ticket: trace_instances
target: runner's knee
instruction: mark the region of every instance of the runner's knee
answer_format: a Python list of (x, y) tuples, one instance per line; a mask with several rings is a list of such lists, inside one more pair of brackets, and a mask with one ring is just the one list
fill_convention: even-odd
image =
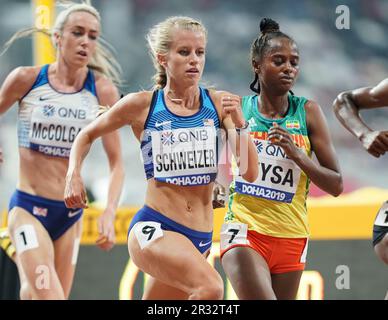
[(215, 273), (215, 275), (209, 279), (210, 278), (204, 279), (204, 280), (201, 286), (190, 295), (190, 299), (197, 300), (219, 300), (223, 299), (224, 293), (224, 285), (223, 281), (221, 277), (218, 273)]
[(388, 265), (388, 236), (385, 236), (379, 243), (375, 245), (374, 249), (376, 254), (384, 263)]

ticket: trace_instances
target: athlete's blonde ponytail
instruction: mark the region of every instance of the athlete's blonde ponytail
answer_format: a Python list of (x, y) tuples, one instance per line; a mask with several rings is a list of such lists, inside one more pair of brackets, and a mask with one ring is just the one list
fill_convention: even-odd
[[(101, 23), (100, 13), (91, 5), (91, 1), (82, 1), (82, 3), (75, 3), (71, 1), (60, 1), (60, 5), (65, 8), (65, 9), (58, 14), (52, 29), (39, 29), (35, 27), (23, 29), (17, 32), (6, 42), (0, 55), (6, 52), (11, 45), (17, 40), (31, 35), (38, 32), (42, 33), (50, 37), (55, 48), (56, 46), (55, 33), (62, 34), (65, 25), (70, 15), (75, 12), (86, 12), (92, 15)], [(117, 85), (122, 84), (121, 75), (121, 69), (120, 65), (115, 58), (113, 53), (114, 51), (113, 47), (100, 36), (97, 41), (96, 50), (89, 63), (88, 67), (101, 73), (110, 79)]]

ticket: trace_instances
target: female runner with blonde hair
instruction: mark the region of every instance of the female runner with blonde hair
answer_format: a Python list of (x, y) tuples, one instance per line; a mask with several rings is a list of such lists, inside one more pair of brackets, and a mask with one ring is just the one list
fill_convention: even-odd
[[(21, 280), (21, 299), (63, 299), (68, 298), (72, 285), (81, 234), (82, 208), (67, 209), (63, 201), (66, 174), (70, 149), (78, 133), (97, 116), (99, 105), (113, 105), (119, 98), (118, 91), (113, 83), (119, 80), (118, 65), (100, 40), (101, 26), (100, 15), (94, 7), (86, 3), (79, 4), (71, 3), (58, 15), (52, 30), (27, 29), (16, 33), (6, 45), (6, 49), (17, 39), (36, 32), (42, 32), (51, 36), (57, 52), (56, 61), (50, 65), (27, 67), (18, 67), (7, 76), (0, 90), (0, 114), (6, 112), (14, 103), (18, 101), (19, 175), (17, 187), (10, 201), (8, 227), (12, 241), (16, 248), (19, 273)], [(123, 181), (123, 167), (118, 132), (113, 132), (102, 138), (104, 148), (109, 159), (110, 171), (110, 178), (107, 207), (99, 218), (98, 225), (100, 236), (97, 240), (100, 249), (109, 250), (115, 242), (114, 219)]]

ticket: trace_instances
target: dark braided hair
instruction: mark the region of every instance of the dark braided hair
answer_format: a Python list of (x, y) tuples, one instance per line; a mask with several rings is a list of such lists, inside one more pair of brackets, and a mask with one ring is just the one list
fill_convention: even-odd
[[(279, 24), (275, 21), (269, 18), (263, 18), (260, 23), (260, 35), (256, 38), (252, 44), (251, 49), (251, 61), (260, 61), (268, 49), (269, 47), (269, 41), (276, 38), (286, 38), (293, 42), (295, 42), (291, 37), (280, 31)], [(254, 81), (250, 85), (250, 89), (259, 95), (261, 90), (260, 87), (259, 76), (256, 72)], [(293, 95), (294, 94), (290, 89), (290, 93)], [(257, 88), (255, 88), (256, 82), (257, 84)]]

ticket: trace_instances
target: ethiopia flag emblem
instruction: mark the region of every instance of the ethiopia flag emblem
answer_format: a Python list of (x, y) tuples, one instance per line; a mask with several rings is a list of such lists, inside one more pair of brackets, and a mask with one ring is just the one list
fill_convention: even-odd
[(299, 120), (287, 120), (286, 123), (286, 128), (289, 129), (300, 129), (300, 125)]

